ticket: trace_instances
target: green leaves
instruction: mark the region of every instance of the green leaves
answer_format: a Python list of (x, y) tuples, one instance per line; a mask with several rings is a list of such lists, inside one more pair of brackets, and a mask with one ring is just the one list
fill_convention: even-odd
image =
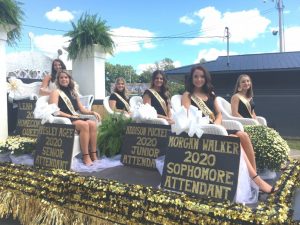
[(126, 118), (122, 114), (118, 114), (114, 113), (116, 114), (110, 114), (103, 119), (101, 125), (98, 129), (98, 131), (97, 144), (100, 151), (101, 156), (106, 155), (104, 156), (110, 157), (119, 154), (121, 149), (122, 141), (123, 137), (125, 134), (125, 130), (126, 126), (133, 120)]
[(110, 30), (106, 24), (106, 20), (101, 20), (100, 16), (99, 19), (97, 15), (98, 14), (92, 15), (86, 13), (82, 14), (77, 23), (71, 22), (73, 29), (65, 34), (64, 36), (68, 36), (71, 37), (71, 41), (67, 49), (69, 53), (69, 59), (75, 59), (85, 50), (88, 55), (91, 54), (94, 44), (100, 44), (103, 48), (105, 53), (113, 54), (114, 43), (109, 32)]
[(1, 25), (5, 27), (9, 25), (13, 25), (17, 27), (10, 31), (9, 31), (7, 35), (7, 41), (8, 45), (16, 45), (17, 39), (18, 41), (21, 37), (21, 24), (23, 20), (24, 13), (21, 8), (21, 5), (23, 5), (23, 3), (13, 0), (1, 0), (0, 3), (0, 25)]
[(246, 131), (249, 135), (254, 148), (257, 166), (260, 170), (266, 168), (272, 170), (280, 170), (281, 164), (285, 162), (288, 158), (288, 154), (290, 149), (286, 141), (280, 136), (278, 132), (273, 129), (266, 126), (249, 125), (244, 127)]

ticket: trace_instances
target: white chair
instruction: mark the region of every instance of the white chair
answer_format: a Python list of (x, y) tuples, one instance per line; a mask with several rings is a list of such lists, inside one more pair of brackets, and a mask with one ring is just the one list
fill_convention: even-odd
[(174, 112), (176, 112), (180, 109), (181, 105), (181, 99), (182, 95), (176, 94), (178, 95), (173, 95), (171, 98), (171, 105)]
[[(141, 123), (158, 124), (165, 125), (169, 125), (169, 124), (166, 119), (161, 118), (157, 118), (147, 119), (137, 118), (139, 119), (135, 119), (134, 118), (135, 122)], [(143, 104), (143, 98), (140, 96), (132, 96), (129, 101), (130, 107), (132, 111), (136, 110), (140, 107), (139, 106)]]
[[(226, 130), (226, 129), (231, 130), (239, 130), (244, 131), (242, 124), (236, 121), (230, 120), (222, 120), (222, 126), (220, 125), (210, 124), (204, 125), (201, 127), (204, 132), (204, 133), (211, 134), (227, 136), (228, 134)], [(175, 112), (179, 110), (181, 106), (181, 95), (175, 95), (171, 97), (171, 103), (172, 107)]]
[(103, 100), (103, 104), (106, 111), (110, 114), (115, 114), (113, 113), (120, 114), (120, 112), (116, 112), (111, 109), (109, 105), (109, 100), (110, 96), (106, 96)]
[(86, 109), (91, 110), (94, 100), (94, 95), (86, 95), (84, 96), (79, 96), (80, 101)]
[[(7, 82), (8, 90), (9, 95), (8, 96), (10, 101), (13, 100), (17, 100), (30, 99), (32, 100), (37, 99), (40, 97), (39, 92), (42, 82), (39, 81), (30, 83), (25, 83), (20, 79), (14, 77), (10, 77), (12, 78), (9, 78), (9, 82)], [(86, 95), (84, 96), (80, 95), (79, 97), (81, 102), (85, 108), (91, 110), (92, 105), (94, 100), (94, 96), (92, 95)]]
[(267, 125), (266, 119), (264, 117), (258, 116), (257, 115), (257, 120), (249, 118), (243, 118), (232, 116), (231, 105), (228, 101), (223, 98), (218, 96), (217, 99), (218, 104), (222, 113), (223, 118), (229, 120), (234, 120), (239, 122), (243, 124), (244, 125)]

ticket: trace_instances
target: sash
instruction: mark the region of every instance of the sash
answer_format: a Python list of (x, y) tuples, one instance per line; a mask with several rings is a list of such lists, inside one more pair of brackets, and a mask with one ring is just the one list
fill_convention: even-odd
[(245, 97), (238, 93), (237, 94), (239, 98), (245, 105), (249, 113), (249, 114), (251, 117), (252, 119), (251, 107), (250, 103)]
[(165, 113), (166, 116), (168, 116), (168, 111), (166, 103), (164, 99), (160, 96), (158, 92), (153, 89), (148, 89), (154, 96), (158, 101), (160, 104)]
[(130, 111), (130, 106), (126, 100), (120, 95), (118, 93), (114, 92), (114, 93), (117, 97), (118, 99), (124, 103), (127, 113), (128, 112)]
[(192, 95), (191, 98), (195, 103), (200, 110), (202, 111), (205, 116), (209, 116), (209, 120), (213, 123), (215, 120), (215, 116), (213, 112), (209, 109), (202, 99), (201, 99), (194, 95)]
[(62, 91), (59, 89), (58, 90), (60, 96), (63, 100), (66, 105), (72, 114), (77, 116), (79, 115), (75, 110), (70, 100), (66, 94)]

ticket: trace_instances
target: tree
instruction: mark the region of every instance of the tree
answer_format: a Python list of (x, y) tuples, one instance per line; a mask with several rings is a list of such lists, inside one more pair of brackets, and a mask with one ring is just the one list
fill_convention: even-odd
[(0, 3), (0, 27), (1, 25), (4, 27), (11, 25), (14, 25), (15, 27), (14, 29), (8, 32), (7, 37), (7, 41), (8, 45), (13, 46), (11, 45), (16, 45), (17, 41), (20, 40), (21, 36), (21, 25), (23, 21), (24, 12), (22, 11), (21, 7), (22, 3), (14, 0), (1, 0)]
[(110, 28), (106, 25), (106, 21), (102, 20), (98, 16), (97, 14), (91, 15), (85, 13), (81, 15), (81, 16), (77, 22), (77, 26), (74, 22), (71, 22), (73, 29), (65, 34), (64, 36), (68, 36), (71, 37), (71, 40), (67, 50), (69, 53), (68, 58), (73, 60), (77, 58), (84, 50), (88, 50), (85, 53), (90, 54), (92, 50), (94, 44), (100, 44), (103, 48), (105, 53), (113, 54), (114, 46), (115, 46), (114, 42), (111, 37)]
[(206, 62), (205, 58), (201, 58), (199, 62), (201, 64), (207, 63)]
[(173, 60), (169, 58), (164, 58), (164, 59), (157, 63), (155, 63), (159, 66), (156, 68), (163, 70), (168, 70), (173, 69), (175, 68)]
[(111, 64), (107, 62), (105, 64), (106, 85), (105, 86), (107, 91), (110, 92), (111, 87), (110, 89), (112, 83), (115, 83), (116, 78), (121, 77), (123, 77), (126, 81), (128, 83), (133, 82), (131, 83), (137, 82), (139, 81), (136, 72), (133, 68), (132, 66), (116, 64), (116, 65)]
[[(155, 62), (155, 66), (150, 66), (140, 74), (139, 81), (141, 83), (151, 83), (151, 80), (152, 74), (156, 69), (163, 70), (165, 70), (163, 71), (173, 69), (175, 68), (173, 60), (169, 58), (164, 58), (163, 60)], [(178, 94), (182, 94), (184, 90), (184, 85), (180, 83), (174, 82), (176, 81), (170, 81), (168, 82), (169, 90), (171, 95)]]
[(169, 81), (168, 83), (170, 95), (172, 96), (176, 94), (183, 94), (183, 93), (185, 89), (184, 84), (175, 82), (176, 81)]

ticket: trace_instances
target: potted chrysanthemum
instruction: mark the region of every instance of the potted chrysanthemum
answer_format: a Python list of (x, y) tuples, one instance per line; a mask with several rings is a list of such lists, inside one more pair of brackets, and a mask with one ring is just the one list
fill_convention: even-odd
[(33, 156), (36, 146), (36, 138), (26, 137), (22, 137), (18, 135), (16, 136), (9, 136), (6, 140), (2, 141), (0, 141), (0, 161), (11, 161), (14, 163), (21, 162), (27, 164), (29, 164), (25, 162), (29, 160), (30, 161), (30, 165), (33, 161)]
[(266, 126), (249, 125), (244, 127), (246, 132), (248, 133), (251, 139), (255, 153), (257, 166), (259, 172), (263, 174), (264, 171), (276, 171), (280, 170), (281, 166), (287, 161), (290, 149), (286, 141), (280, 136), (278, 132), (273, 129)]

